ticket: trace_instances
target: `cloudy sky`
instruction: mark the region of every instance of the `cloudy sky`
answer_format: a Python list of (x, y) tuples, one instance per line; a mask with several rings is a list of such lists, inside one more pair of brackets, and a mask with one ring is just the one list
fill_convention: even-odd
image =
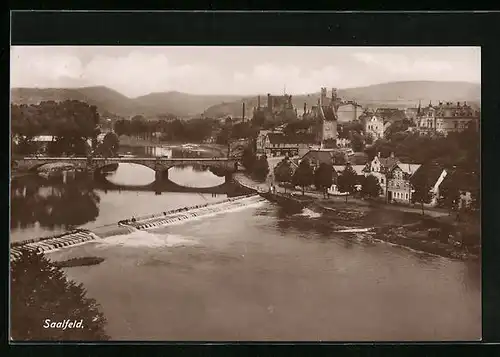
[(262, 93), (282, 93), (285, 87), (288, 94), (317, 92), (321, 86), (347, 88), (394, 81), (414, 80), (463, 81), (480, 83), (480, 47), (121, 47), (87, 46), (45, 47), (13, 46), (11, 50), (11, 87), (76, 87), (102, 85), (112, 88), (130, 97), (139, 96), (153, 92), (176, 91), (197, 94), (227, 94), (244, 95)]

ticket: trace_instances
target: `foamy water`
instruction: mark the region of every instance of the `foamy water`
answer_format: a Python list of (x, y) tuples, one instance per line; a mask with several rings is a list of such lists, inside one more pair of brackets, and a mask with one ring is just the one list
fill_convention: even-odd
[(169, 247), (189, 245), (193, 245), (198, 243), (198, 239), (173, 234), (163, 233), (155, 233), (138, 230), (131, 233), (109, 237), (99, 242), (99, 246), (107, 246), (111, 245), (115, 246), (134, 247), (146, 247), (150, 248), (165, 247)]
[(300, 214), (298, 214), (298, 215), (311, 218), (318, 218), (322, 216), (322, 214), (311, 210), (307, 208), (304, 208)]

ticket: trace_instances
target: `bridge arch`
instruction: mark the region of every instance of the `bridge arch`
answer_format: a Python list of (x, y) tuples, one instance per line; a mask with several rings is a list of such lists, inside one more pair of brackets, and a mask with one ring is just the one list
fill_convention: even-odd
[(156, 172), (162, 173), (167, 172), (171, 167), (180, 166), (190, 166), (196, 164), (213, 168), (218, 171), (235, 172), (235, 167), (236, 159), (228, 158), (199, 158), (195, 159), (191, 158), (80, 158), (62, 158), (46, 157), (42, 158), (38, 157), (30, 157), (16, 160), (18, 169), (30, 169), (37, 168), (49, 163), (64, 163), (71, 164), (76, 168), (84, 169), (93, 173), (97, 170), (101, 170), (102, 168), (111, 164), (116, 164), (125, 163), (136, 164), (148, 167)]

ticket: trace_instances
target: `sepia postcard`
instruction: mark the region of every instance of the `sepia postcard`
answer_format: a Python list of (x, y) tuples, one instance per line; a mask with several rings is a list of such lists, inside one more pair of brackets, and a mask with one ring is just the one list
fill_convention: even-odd
[(10, 340), (19, 341), (479, 341), (481, 337), (480, 136), (481, 98), (481, 52), (479, 47), (105, 46), (22, 46), (11, 46), (10, 285)]

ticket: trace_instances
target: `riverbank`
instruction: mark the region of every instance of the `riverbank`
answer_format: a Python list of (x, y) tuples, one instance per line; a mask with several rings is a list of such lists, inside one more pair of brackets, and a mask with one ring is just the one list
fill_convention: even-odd
[(473, 216), (463, 216), (462, 221), (456, 221), (455, 216), (446, 210), (435, 208), (425, 208), (423, 216), (419, 207), (392, 205), (376, 201), (365, 200), (349, 197), (346, 203), (344, 197), (334, 197), (324, 198), (322, 193), (314, 193), (308, 192), (303, 196), (298, 190), (288, 190), (287, 194), (280, 192), (269, 197), (269, 187), (267, 183), (257, 183), (241, 173), (235, 175), (235, 180), (246, 187), (253, 188), (271, 201), (284, 207), (307, 208), (321, 215), (321, 220), (331, 223), (362, 229), (367, 228), (370, 232), (366, 238), (403, 246), (420, 251), (445, 257), (463, 260), (467, 259), (476, 260), (480, 258), (480, 222)]

